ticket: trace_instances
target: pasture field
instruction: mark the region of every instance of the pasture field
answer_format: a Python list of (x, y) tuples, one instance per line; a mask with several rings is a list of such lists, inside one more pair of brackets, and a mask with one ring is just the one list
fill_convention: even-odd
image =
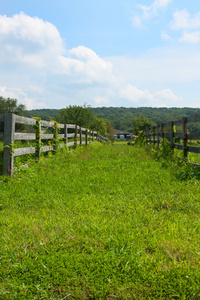
[(87, 147), (78, 148), (72, 152), (62, 149), (57, 154), (42, 159), (41, 163), (19, 168), (13, 178), (0, 176), (0, 299), (108, 299), (200, 299), (200, 184), (198, 172), (185, 164), (169, 162), (155, 156), (150, 148), (122, 145), (103, 145), (94, 142)]

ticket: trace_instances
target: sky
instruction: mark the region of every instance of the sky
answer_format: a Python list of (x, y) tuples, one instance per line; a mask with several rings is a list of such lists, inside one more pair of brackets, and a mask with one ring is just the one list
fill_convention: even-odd
[(90, 105), (94, 107), (194, 107), (200, 107), (200, 1), (193, 0), (50, 0), (0, 0), (0, 96), (7, 98), (16, 98), (18, 102), (25, 104), (27, 109), (54, 108), (61, 108), (71, 105)]

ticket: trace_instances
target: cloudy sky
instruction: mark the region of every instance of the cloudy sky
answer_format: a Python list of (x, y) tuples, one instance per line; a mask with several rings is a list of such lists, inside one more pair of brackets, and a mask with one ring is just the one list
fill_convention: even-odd
[(35, 108), (61, 108), (71, 105), (78, 105), (89, 104), (93, 107), (110, 106), (138, 107), (142, 106), (161, 107), (200, 107), (200, 1), (194, 0), (69, 0), (0, 0), (0, 96), (15, 98), (29, 109)]

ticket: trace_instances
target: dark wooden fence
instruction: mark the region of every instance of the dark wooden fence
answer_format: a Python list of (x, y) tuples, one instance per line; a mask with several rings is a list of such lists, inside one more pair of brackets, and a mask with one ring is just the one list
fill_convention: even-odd
[[(41, 153), (44, 152), (55, 150), (59, 147), (61, 147), (65, 144), (67, 147), (81, 145), (88, 145), (91, 140), (96, 140), (101, 142), (106, 139), (97, 132), (84, 128), (74, 124), (62, 124), (29, 118), (24, 117), (9, 113), (7, 114), (0, 114), (0, 123), (2, 128), (4, 128), (3, 132), (0, 132), (0, 141), (4, 141), (3, 160), (3, 174), (12, 176), (14, 171), (14, 157), (26, 154), (36, 154), (40, 158)], [(33, 142), (34, 146), (30, 147), (18, 148), (16, 150), (13, 143), (18, 140), (24, 141), (28, 140)], [(22, 125), (25, 126), (25, 131), (24, 128), (20, 130), (20, 124), (24, 124)], [(43, 145), (43, 141), (48, 141), (49, 145)], [(34, 128), (31, 133), (29, 128)]]
[(200, 132), (190, 133), (188, 133), (187, 127), (188, 123), (195, 122), (200, 122), (200, 114), (198, 114), (186, 118), (186, 117), (182, 118), (181, 120), (168, 122), (169, 123), (164, 123), (160, 124), (155, 127), (151, 127), (147, 128), (144, 131), (143, 130), (147, 145), (149, 143), (155, 145), (157, 144), (158, 150), (160, 147), (160, 143), (164, 138), (168, 139), (173, 147), (173, 148), (178, 149), (183, 151), (183, 157), (187, 159), (188, 153), (188, 152), (200, 154), (200, 148), (198, 145), (198, 141), (200, 145)]

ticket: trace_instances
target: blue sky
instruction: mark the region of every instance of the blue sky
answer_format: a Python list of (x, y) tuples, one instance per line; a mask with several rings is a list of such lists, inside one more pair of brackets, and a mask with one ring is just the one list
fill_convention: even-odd
[(200, 107), (200, 2), (195, 0), (110, 0), (37, 0), (33, 1), (25, 0), (0, 0), (0, 96), (17, 98), (20, 103), (24, 103), (28, 109), (37, 108), (61, 108), (71, 105), (82, 105), (86, 103), (96, 107), (100, 106), (151, 107)]

